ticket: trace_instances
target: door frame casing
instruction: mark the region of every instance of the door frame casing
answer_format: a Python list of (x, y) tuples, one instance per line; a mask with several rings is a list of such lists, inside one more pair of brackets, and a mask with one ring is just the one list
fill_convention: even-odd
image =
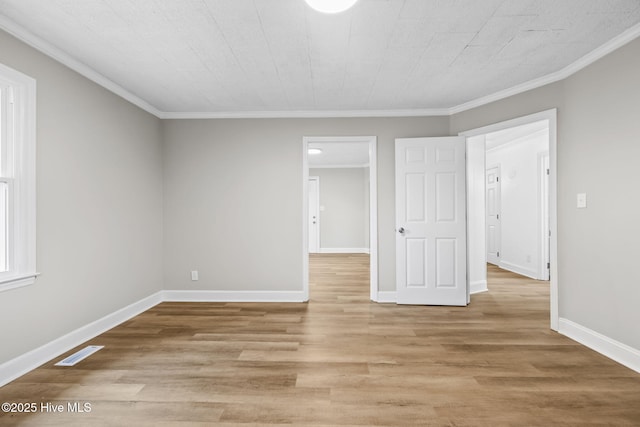
[(557, 255), (558, 251), (557, 238), (558, 234), (557, 225), (558, 224), (557, 217), (557, 109), (554, 108), (536, 113), (496, 123), (482, 127), (459, 132), (459, 135), (469, 138), (527, 124), (543, 120), (547, 120), (549, 124), (549, 201), (550, 259), (550, 328), (556, 332), (559, 326), (558, 263)]
[(308, 150), (309, 144), (318, 143), (360, 142), (368, 144), (369, 150), (369, 243), (370, 265), (370, 300), (378, 302), (378, 263), (377, 188), (377, 136), (348, 136), (344, 137), (336, 136), (304, 136), (302, 143), (303, 203), (303, 233), (302, 252), (303, 264), (302, 279), (304, 300), (309, 301), (309, 269), (308, 236), (309, 231), (308, 220), (308, 183), (309, 173)]
[(549, 201), (550, 177), (547, 171), (550, 167), (549, 152), (538, 153), (538, 159), (539, 207), (539, 228), (540, 234), (539, 238), (540, 246), (539, 256), (541, 261), (539, 266), (538, 279), (543, 280), (550, 280), (549, 268), (547, 266), (550, 261), (549, 247), (550, 243), (549, 226)]

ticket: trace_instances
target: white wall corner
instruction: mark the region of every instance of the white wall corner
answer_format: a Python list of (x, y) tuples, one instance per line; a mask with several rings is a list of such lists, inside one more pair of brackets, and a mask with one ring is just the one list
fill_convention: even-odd
[(484, 292), (488, 291), (487, 280), (478, 280), (480, 281), (475, 281), (470, 283), (470, 294), (475, 294)]
[(396, 291), (378, 291), (377, 296), (377, 301), (375, 302), (382, 303), (393, 303), (393, 304), (397, 303), (397, 295)]
[(305, 296), (303, 291), (229, 291), (207, 290), (166, 290), (162, 291), (163, 301), (172, 302), (305, 302), (308, 300)]
[(50, 342), (0, 365), (0, 387), (8, 383), (70, 350), (136, 316), (162, 302), (161, 291), (103, 317)]
[(560, 318), (558, 332), (587, 347), (635, 371), (640, 373), (640, 350), (633, 348), (567, 319)]

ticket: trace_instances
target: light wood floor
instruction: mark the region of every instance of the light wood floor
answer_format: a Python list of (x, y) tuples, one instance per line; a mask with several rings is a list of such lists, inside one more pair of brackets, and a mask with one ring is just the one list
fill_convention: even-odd
[(490, 267), (490, 292), (472, 296), (472, 304), (467, 308), (407, 306), (370, 303), (369, 299), (367, 255), (320, 255), (311, 257), (311, 300), (308, 304), (164, 303), (87, 343), (107, 346), (72, 368), (55, 367), (51, 362), (0, 389), (0, 402), (91, 403), (91, 413), (0, 414), (0, 425), (49, 425), (80, 426), (103, 425), (152, 426), (209, 425), (245, 426), (270, 425), (303, 426), (420, 425), (443, 426), (640, 426), (640, 375), (548, 329), (548, 285)]

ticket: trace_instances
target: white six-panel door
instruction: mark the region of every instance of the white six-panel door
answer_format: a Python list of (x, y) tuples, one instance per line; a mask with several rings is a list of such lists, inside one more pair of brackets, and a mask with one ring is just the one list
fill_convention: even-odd
[(501, 204), (501, 196), (500, 167), (497, 166), (486, 169), (486, 210), (487, 262), (496, 265), (500, 265), (501, 233), (501, 222), (500, 218)]
[(465, 137), (442, 137), (438, 138), (400, 138), (395, 140), (396, 178), (396, 279), (398, 304), (447, 305), (463, 306), (467, 304), (466, 251), (466, 192)]

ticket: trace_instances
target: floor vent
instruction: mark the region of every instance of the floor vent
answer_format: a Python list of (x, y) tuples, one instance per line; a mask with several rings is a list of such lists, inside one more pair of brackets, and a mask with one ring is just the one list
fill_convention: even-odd
[(73, 366), (82, 360), (88, 357), (99, 350), (105, 347), (103, 346), (87, 346), (86, 348), (82, 349), (59, 362), (54, 365), (57, 366)]

